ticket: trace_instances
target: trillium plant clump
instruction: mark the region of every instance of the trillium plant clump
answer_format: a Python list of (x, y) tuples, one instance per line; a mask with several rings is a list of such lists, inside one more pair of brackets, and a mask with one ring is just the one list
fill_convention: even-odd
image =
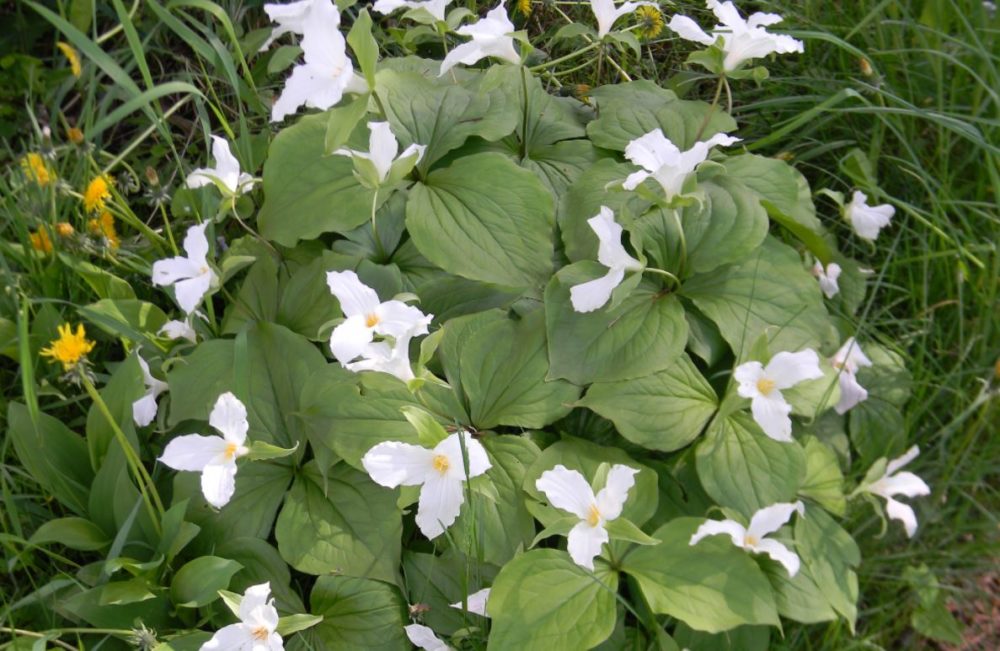
[[(160, 252), (127, 257), (129, 268), (143, 269), (141, 288), (98, 268), (108, 293), (78, 311), (89, 330), (64, 328), (42, 354), (54, 362), (52, 383), (73, 378), (87, 390), (88, 416), (65, 423), (37, 408), (11, 402), (8, 417), (14, 449), (68, 514), (58, 540), (86, 559), (75, 579), (51, 588), (56, 611), (80, 625), (152, 636), (172, 649), (532, 649), (721, 648), (718, 635), (738, 628), (750, 651), (767, 649), (785, 620), (812, 623), (840, 619), (852, 631), (859, 616), (856, 536), (873, 536), (872, 511), (887, 525), (886, 546), (918, 534), (919, 500), (931, 489), (905, 466), (917, 458), (898, 426), (910, 386), (899, 350), (859, 317), (870, 277), (844, 252), (892, 227), (892, 205), (869, 206), (879, 188), (816, 188), (774, 148), (756, 147), (721, 99), (740, 103), (740, 89), (806, 46), (776, 29), (782, 17), (708, 0), (718, 24), (709, 30), (680, 14), (670, 17), (671, 44), (715, 77), (701, 102), (601, 63), (586, 98), (558, 92), (560, 70), (583, 52), (609, 62), (637, 47), (636, 22), (668, 6), (595, 0), (558, 42), (579, 49), (564, 56), (539, 56), (542, 39), (503, 3), (471, 9), (444, 1), (378, 0), (371, 14), (359, 4), (302, 0), (263, 6), (272, 28), (256, 39), (254, 70), (271, 71), (274, 93), (246, 84), (240, 94), (261, 93), (258, 113), (219, 128), (171, 207), (172, 231), (146, 233)], [(119, 198), (109, 187), (100, 199), (112, 210)], [(71, 458), (37, 455), (59, 444)]]

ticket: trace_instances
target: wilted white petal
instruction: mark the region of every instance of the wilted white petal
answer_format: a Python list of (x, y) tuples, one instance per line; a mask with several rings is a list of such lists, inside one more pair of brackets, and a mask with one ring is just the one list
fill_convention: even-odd
[(596, 495), (596, 504), (602, 518), (607, 521), (613, 520), (620, 516), (623, 507), (628, 497), (628, 493), (635, 483), (635, 476), (639, 470), (620, 464), (616, 464), (610, 468), (605, 485)]
[(235, 477), (237, 470), (235, 462), (219, 464), (211, 463), (202, 468), (201, 481), (202, 492), (206, 501), (217, 508), (221, 508), (228, 503), (235, 491)]
[(433, 539), (442, 534), (448, 527), (452, 525), (458, 516), (464, 499), (462, 481), (432, 471), (427, 476), (420, 490), (417, 513), (415, 520), (420, 531), (429, 539)]
[(609, 268), (622, 267), (627, 270), (636, 271), (642, 269), (642, 264), (627, 253), (621, 241), (623, 229), (615, 220), (613, 211), (606, 206), (601, 206), (599, 214), (587, 220), (588, 224), (599, 239), (598, 262)]
[(882, 228), (888, 226), (895, 212), (895, 208), (888, 204), (873, 206), (867, 206), (867, 196), (859, 191), (854, 191), (851, 202), (845, 208), (845, 215), (859, 237), (865, 240), (874, 242)]
[(157, 333), (161, 334), (172, 340), (182, 338), (189, 340), (193, 343), (197, 343), (197, 335), (189, 320), (182, 321), (178, 320), (172, 320), (165, 323)]
[[(489, 617), (487, 606), (488, 598), (492, 588), (484, 588), (469, 595), (466, 600), (467, 612), (480, 615), (485, 617)], [(457, 609), (463, 609), (463, 603), (460, 601), (449, 605)]]
[(817, 278), (821, 289), (826, 297), (830, 299), (839, 293), (839, 286), (838, 279), (842, 271), (839, 264), (832, 262), (824, 269), (822, 263), (817, 260), (814, 265), (813, 269), (813, 273)]
[(718, 535), (728, 535), (735, 546), (743, 547), (746, 533), (746, 529), (739, 523), (733, 520), (726, 519), (721, 521), (713, 520), (707, 520), (698, 528), (689, 541), (689, 545), (694, 545), (704, 538), (709, 536)]
[(670, 30), (674, 32), (683, 39), (697, 42), (707, 46), (711, 45), (715, 42), (715, 38), (709, 35), (694, 21), (689, 17), (675, 14), (670, 21), (667, 26)]
[(772, 381), (777, 389), (786, 389), (807, 380), (817, 379), (823, 377), (819, 364), (819, 358), (815, 350), (808, 349), (798, 352), (780, 352), (774, 355), (764, 369), (765, 376)]
[(402, 485), (410, 486), (422, 484), (433, 470), (434, 451), (420, 446), (398, 442), (383, 442), (371, 448), (362, 459), (362, 465), (373, 481), (380, 485), (392, 488)]
[(226, 392), (219, 396), (210, 414), (209, 421), (210, 425), (223, 434), (226, 441), (240, 445), (245, 442), (248, 429), (247, 411), (245, 406), (232, 392)]
[(883, 478), (878, 484), (878, 488), (879, 492), (885, 495), (902, 495), (908, 497), (924, 496), (930, 494), (930, 488), (922, 479), (913, 473), (909, 472), (899, 472), (891, 476)]
[(804, 516), (804, 504), (800, 501), (793, 503), (777, 503), (759, 510), (753, 515), (747, 530), (747, 535), (759, 540), (776, 531), (782, 526), (789, 521), (793, 513), (798, 512), (800, 516)]
[(595, 497), (592, 489), (582, 474), (575, 470), (571, 470), (560, 464), (542, 473), (536, 481), (536, 489), (544, 493), (550, 505), (573, 514), (585, 521), (591, 516), (591, 510), (595, 505)]
[(898, 470), (907, 465), (919, 456), (919, 447), (915, 445), (909, 448), (904, 454), (888, 462), (885, 475), (893, 475)]
[(574, 562), (578, 565), (590, 570), (594, 569), (594, 558), (600, 554), (603, 544), (608, 542), (609, 538), (608, 533), (602, 525), (593, 526), (586, 521), (581, 521), (572, 528), (568, 535), (567, 551)]
[(458, 28), (457, 33), (473, 37), (472, 41), (459, 45), (450, 52), (442, 62), (439, 76), (443, 75), (457, 63), (471, 65), (488, 56), (498, 57), (515, 64), (520, 63), (520, 58), (513, 44), (513, 38), (509, 35), (516, 30), (510, 21), (502, 2), (476, 23)]
[(624, 267), (613, 267), (604, 276), (590, 281), (570, 287), (571, 304), (576, 312), (585, 313), (594, 311), (602, 307), (609, 301), (614, 290), (624, 279), (625, 271)]
[(912, 507), (885, 495), (887, 503), (887, 514), (890, 519), (898, 520), (903, 523), (907, 537), (912, 537), (918, 528), (918, 523)]
[(440, 640), (430, 628), (419, 624), (411, 624), (404, 627), (407, 636), (412, 644), (425, 651), (450, 651), (450, 647)]
[(204, 436), (196, 434), (191, 434), (177, 437), (169, 442), (159, 460), (166, 465), (176, 470), (187, 471), (200, 471), (215, 458), (225, 453), (228, 444), (221, 436)]
[(854, 373), (863, 368), (872, 366), (872, 362), (863, 352), (860, 346), (853, 337), (849, 337), (833, 357), (831, 362), (835, 369), (843, 369), (849, 372)]
[(794, 577), (797, 573), (800, 567), (800, 558), (779, 541), (768, 539), (762, 539), (755, 544), (748, 547), (754, 551), (764, 553), (774, 560), (782, 564), (787, 571), (790, 577)]
[(839, 374), (838, 381), (841, 393), (839, 401), (835, 406), (836, 413), (842, 415), (860, 403), (866, 400), (868, 396), (868, 392), (858, 381), (855, 374), (843, 368)]

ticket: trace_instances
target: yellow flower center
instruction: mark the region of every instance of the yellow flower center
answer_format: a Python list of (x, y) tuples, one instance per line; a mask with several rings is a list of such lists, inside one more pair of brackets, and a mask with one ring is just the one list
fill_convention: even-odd
[(82, 358), (94, 348), (94, 343), (86, 338), (85, 328), (82, 324), (78, 325), (75, 334), (70, 324), (66, 323), (58, 327), (59, 338), (51, 342), (50, 346), (40, 351), (40, 355), (51, 358), (51, 362), (59, 362), (63, 364), (64, 370), (70, 371), (79, 363)]
[(22, 168), (26, 176), (40, 186), (43, 187), (51, 183), (55, 176), (50, 170), (43, 157), (37, 153), (28, 153), (21, 161)]
[(596, 505), (591, 505), (589, 509), (588, 514), (586, 521), (592, 527), (596, 527), (599, 523), (601, 519), (601, 514)]
[(237, 454), (239, 448), (238, 444), (232, 442), (228, 442), (224, 451), (224, 455), (227, 460), (232, 460)]
[(259, 626), (251, 630), (251, 634), (254, 639), (260, 641), (266, 641), (269, 636), (269, 632), (267, 628), (263, 626)]
[(439, 474), (443, 475), (450, 469), (450, 462), (447, 456), (438, 454), (434, 457), (432, 462), (432, 466)]
[(758, 545), (760, 541), (754, 536), (750, 534), (746, 534), (744, 541), (744, 547), (753, 547)]
[(96, 212), (103, 211), (105, 207), (105, 201), (111, 197), (109, 186), (114, 182), (106, 175), (102, 175), (93, 179), (87, 186), (84, 192), (83, 201), (85, 209), (89, 212)]
[(758, 390), (761, 394), (766, 396), (772, 392), (775, 388), (775, 382), (767, 378), (762, 378), (757, 381), (756, 385)]
[(369, 313), (366, 317), (365, 323), (368, 328), (373, 328), (380, 323), (380, 319), (378, 315), (374, 313)]

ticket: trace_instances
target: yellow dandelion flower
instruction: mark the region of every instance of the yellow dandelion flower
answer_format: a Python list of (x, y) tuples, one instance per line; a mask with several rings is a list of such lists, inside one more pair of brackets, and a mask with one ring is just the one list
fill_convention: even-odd
[(58, 327), (59, 337), (51, 342), (50, 346), (40, 351), (41, 356), (49, 357), (52, 363), (61, 362), (65, 371), (69, 371), (76, 367), (87, 354), (93, 350), (95, 343), (87, 339), (83, 324), (78, 324), (75, 334), (70, 324), (66, 323)]
[(81, 60), (77, 51), (68, 43), (61, 41), (57, 43), (57, 47), (68, 60), (73, 76), (78, 78), (81, 76), (82, 70)]
[(100, 175), (92, 180), (85, 189), (83, 200), (84, 206), (87, 212), (99, 212), (105, 210), (105, 201), (111, 197), (110, 188), (114, 181), (107, 175)]
[(67, 130), (67, 136), (70, 141), (74, 144), (78, 145), (84, 143), (84, 135), (81, 129), (74, 127), (69, 127)]
[(21, 161), (22, 170), (27, 177), (43, 188), (55, 179), (55, 175), (41, 155), (37, 153), (28, 153)]
[(98, 220), (91, 220), (96, 222), (96, 229), (99, 234), (103, 235), (111, 249), (117, 249), (120, 245), (120, 239), (117, 233), (113, 215), (109, 211), (104, 211)]
[(661, 34), (664, 28), (664, 22), (662, 14), (657, 7), (646, 5), (642, 5), (636, 11), (636, 16), (640, 19), (639, 34), (646, 39), (651, 39), (655, 38)]
[(56, 224), (55, 229), (57, 234), (62, 237), (68, 237), (72, 236), (75, 232), (74, 227), (70, 223), (66, 222), (60, 222)]
[(524, 16), (530, 16), (532, 9), (532, 0), (517, 0), (516, 5), (518, 12)]
[(40, 228), (33, 233), (29, 233), (30, 242), (33, 249), (47, 255), (53, 251), (52, 243), (48, 233), (44, 228)]

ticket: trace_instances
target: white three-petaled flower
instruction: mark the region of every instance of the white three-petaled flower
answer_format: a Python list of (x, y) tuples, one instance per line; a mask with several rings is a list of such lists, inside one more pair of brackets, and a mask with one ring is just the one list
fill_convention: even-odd
[(823, 263), (817, 260), (814, 265), (812, 272), (815, 277), (817, 277), (820, 287), (826, 297), (829, 299), (833, 298), (839, 291), (838, 279), (842, 271), (840, 265), (835, 262), (831, 262), (824, 268)]
[(694, 545), (707, 536), (724, 534), (730, 536), (734, 545), (755, 553), (764, 553), (783, 565), (793, 578), (800, 568), (800, 558), (783, 544), (775, 540), (767, 539), (767, 535), (776, 531), (790, 520), (793, 513), (797, 511), (800, 517), (804, 516), (804, 504), (800, 501), (793, 503), (777, 503), (759, 510), (752, 516), (748, 528), (738, 522), (728, 519), (720, 521), (710, 520), (701, 525), (690, 540), (690, 545)]
[(575, 311), (583, 313), (594, 311), (606, 304), (615, 288), (623, 281), (626, 271), (642, 271), (643, 264), (628, 254), (621, 242), (622, 227), (615, 222), (612, 210), (605, 206), (601, 206), (599, 214), (586, 221), (599, 239), (598, 261), (609, 269), (606, 276), (570, 287), (571, 302)]
[(173, 285), (177, 302), (185, 313), (190, 314), (194, 311), (213, 284), (217, 283), (217, 276), (208, 264), (207, 257), (209, 246), (205, 233), (208, 223), (189, 227), (183, 243), (187, 257), (177, 257), (156, 261), (152, 269), (152, 281), (154, 285), (161, 286)]
[(330, 2), (327, 0), (300, 0), (300, 1), (283, 4), (264, 4), (264, 10), (272, 22), (277, 24), (269, 37), (261, 47), (261, 50), (267, 49), (278, 38), (287, 33), (303, 34), (308, 25), (316, 21), (323, 11), (321, 4)]
[[(346, 369), (356, 373), (364, 371), (370, 371), (391, 374), (405, 383), (415, 378), (411, 365), (409, 355), (409, 344), (413, 335), (408, 334), (395, 337), (391, 345), (386, 340), (371, 342), (365, 346), (356, 361), (341, 365)], [(421, 332), (415, 334), (427, 334), (426, 325)]]
[(373, 6), (373, 10), (381, 14), (387, 15), (403, 7), (411, 9), (424, 9), (439, 21), (445, 21), (445, 10), (452, 0), (377, 0)]
[(212, 168), (199, 168), (190, 173), (185, 181), (188, 188), (198, 188), (219, 181), (234, 195), (243, 194), (255, 183), (251, 174), (241, 173), (239, 162), (232, 153), (228, 141), (220, 137), (213, 135), (213, 156), (216, 166)]
[(839, 384), (841, 392), (840, 399), (834, 410), (841, 415), (868, 398), (868, 391), (860, 385), (856, 377), (857, 371), (861, 368), (872, 366), (872, 362), (863, 352), (853, 337), (849, 337), (831, 360), (832, 367), (839, 370)]
[(464, 609), (468, 612), (486, 617), (490, 617), (487, 610), (487, 602), (492, 588), (484, 588), (468, 596), (466, 600), (467, 608), (464, 608), (462, 602), (457, 602), (449, 605), (452, 607), (460, 610)]
[(343, 148), (335, 150), (332, 154), (346, 156), (370, 162), (375, 169), (379, 185), (384, 183), (388, 177), (395, 163), (407, 165), (411, 168), (419, 162), (426, 149), (426, 145), (411, 144), (397, 157), (399, 146), (388, 122), (369, 122), (369, 152), (364, 152)]
[(228, 502), (235, 491), (236, 459), (248, 453), (249, 449), (245, 445), (248, 428), (247, 413), (244, 404), (231, 393), (227, 392), (219, 396), (209, 418), (209, 424), (223, 435), (204, 436), (196, 434), (180, 436), (170, 441), (159, 460), (166, 465), (176, 470), (201, 472), (201, 488), (207, 502), (220, 509)]
[(145, 396), (134, 401), (132, 405), (133, 420), (138, 426), (148, 426), (156, 416), (158, 410), (157, 405), (157, 399), (160, 394), (168, 390), (168, 384), (152, 376), (148, 364), (142, 357), (138, 355), (137, 359), (142, 371), (144, 384), (146, 388)]
[(240, 603), (238, 616), (241, 622), (226, 626), (216, 632), (214, 636), (200, 647), (200, 651), (283, 651), (283, 642), (281, 637), (276, 631), (279, 619), (277, 611), (273, 604), (273, 599), (268, 599), (270, 592), (269, 582), (248, 587)]
[(427, 626), (416, 624), (411, 624), (404, 627), (405, 633), (412, 644), (425, 651), (452, 651), (452, 648), (436, 636), (433, 630)]
[[(377, 335), (394, 337), (396, 345), (405, 338), (407, 343), (412, 336), (428, 333), (427, 327), (434, 316), (424, 314), (418, 309), (397, 300), (381, 302), (376, 292), (362, 283), (354, 271), (327, 272), (327, 282), (330, 290), (338, 300), (346, 320), (335, 328), (331, 334), (330, 345), (331, 351), (344, 368), (359, 356), (374, 357), (387, 360), (392, 357), (393, 348), (382, 342), (383, 346), (373, 346), (373, 339)], [(381, 370), (377, 369), (354, 368), (353, 370)]]
[(867, 204), (868, 198), (863, 192), (854, 191), (851, 202), (844, 207), (844, 215), (858, 236), (867, 241), (874, 242), (882, 228), (888, 226), (895, 212), (895, 208), (888, 204), (873, 206)]
[[(457, 518), (464, 500), (463, 485), (465, 481), (483, 474), (492, 467), (484, 447), (465, 430), (450, 435), (431, 449), (400, 442), (384, 442), (373, 447), (362, 458), (362, 465), (376, 483), (390, 488), (421, 485), (416, 518), (417, 527), (430, 540), (442, 534)], [(463, 444), (468, 462), (468, 473), (463, 458)]]
[(473, 24), (464, 26), (458, 29), (456, 33), (472, 37), (472, 41), (459, 45), (447, 54), (441, 65), (439, 76), (443, 75), (458, 63), (471, 65), (483, 58), (493, 56), (515, 64), (520, 63), (520, 58), (514, 47), (511, 34), (516, 30), (508, 17), (503, 2), (488, 13), (485, 17)]
[(912, 537), (918, 526), (913, 508), (892, 498), (897, 495), (912, 497), (929, 495), (931, 491), (928, 485), (919, 477), (911, 472), (896, 472), (920, 455), (918, 446), (913, 446), (904, 455), (888, 462), (884, 475), (864, 489), (868, 492), (885, 498), (887, 502), (887, 511), (889, 518), (898, 520), (902, 522), (908, 537)]
[(581, 520), (568, 533), (567, 551), (575, 563), (590, 570), (594, 569), (594, 558), (600, 554), (603, 544), (608, 543), (609, 537), (605, 524), (620, 516), (629, 491), (635, 483), (634, 476), (638, 470), (619, 464), (612, 466), (608, 472), (605, 486), (596, 494), (580, 472), (571, 470), (560, 464), (542, 473), (536, 483), (536, 488), (545, 494), (551, 506), (571, 513)]
[(745, 61), (766, 56), (772, 53), (800, 53), (804, 51), (803, 43), (789, 36), (769, 33), (765, 27), (782, 21), (782, 17), (776, 14), (757, 12), (744, 21), (731, 1), (721, 3), (716, 0), (707, 0), (706, 4), (715, 14), (721, 23), (714, 28), (712, 34), (708, 34), (692, 19), (685, 16), (675, 15), (667, 26), (682, 38), (710, 46), (718, 39), (722, 39), (722, 49), (725, 55), (723, 65), (726, 72), (735, 71)]
[(162, 335), (169, 339), (174, 340), (182, 338), (187, 340), (193, 343), (197, 343), (197, 334), (193, 326), (193, 319), (196, 317), (206, 320), (205, 314), (197, 310), (186, 315), (185, 320), (171, 320), (166, 322), (156, 334)]
[(792, 423), (790, 418), (791, 406), (781, 394), (781, 390), (790, 388), (803, 381), (823, 377), (817, 353), (810, 348), (796, 353), (780, 352), (773, 356), (766, 366), (757, 361), (746, 362), (734, 369), (734, 378), (738, 383), (737, 391), (740, 396), (751, 399), (751, 410), (754, 419), (768, 437), (781, 442), (791, 442)]
[(325, 110), (337, 104), (346, 92), (365, 92), (368, 84), (355, 74), (352, 64), (346, 53), (346, 42), (339, 29), (340, 17), (337, 7), (328, 0), (316, 0), (309, 9), (307, 19), (302, 22), (288, 22), (283, 25), (292, 31), (302, 28), (303, 37), (300, 44), (305, 62), (294, 67), (279, 98), (272, 107), (272, 121), (279, 121), (303, 106)]
[(675, 144), (665, 137), (661, 129), (658, 128), (630, 142), (625, 149), (625, 155), (631, 162), (645, 169), (629, 174), (622, 186), (627, 190), (633, 190), (646, 179), (652, 176), (662, 187), (668, 201), (681, 194), (684, 183), (697, 166), (706, 160), (712, 147), (719, 145), (728, 146), (740, 141), (742, 139), (722, 134), (715, 134), (706, 141), (697, 142), (688, 150), (682, 152)]
[(602, 38), (610, 32), (613, 25), (620, 17), (633, 12), (641, 6), (657, 6), (652, 2), (626, 2), (616, 7), (613, 0), (590, 0), (591, 7), (598, 23), (598, 37)]

